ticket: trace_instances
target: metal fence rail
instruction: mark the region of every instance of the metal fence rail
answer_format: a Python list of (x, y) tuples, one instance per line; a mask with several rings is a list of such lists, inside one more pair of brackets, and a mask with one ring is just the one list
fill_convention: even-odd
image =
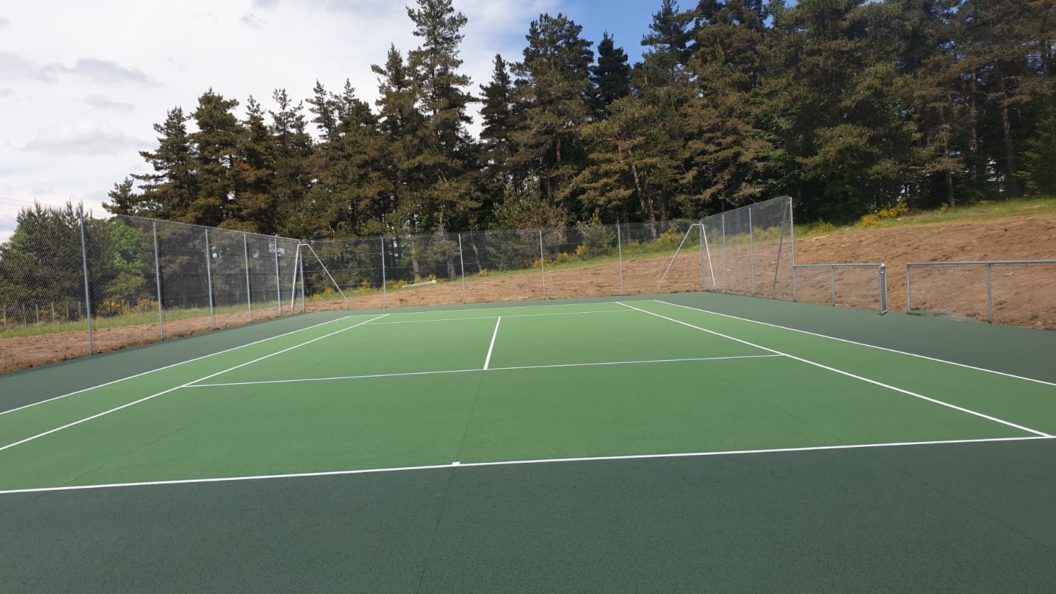
[[(829, 271), (827, 277), (829, 288), (830, 302), (832, 306), (838, 305), (838, 277), (840, 272), (858, 270), (875, 271), (876, 277), (876, 286), (875, 301), (868, 296), (872, 291), (868, 291), (857, 283), (844, 283), (855, 285), (855, 298), (873, 302), (873, 306), (878, 308), (881, 315), (888, 313), (888, 292), (886, 266), (882, 263), (819, 263), (817, 264), (796, 264), (792, 265), (793, 273), (793, 301), (800, 301), (800, 271)], [(859, 301), (851, 302), (851, 306), (859, 306)]]
[[(914, 309), (913, 286), (913, 273), (915, 269), (981, 269), (985, 271), (985, 315), (988, 323), (994, 323), (994, 268), (1007, 267), (1041, 267), (1056, 266), (1056, 260), (1048, 259), (1036, 260), (986, 260), (935, 262), (912, 262), (906, 264), (906, 292), (907, 312), (911, 313), (925, 311), (921, 309)], [(929, 301), (929, 305), (939, 311), (947, 311), (951, 309), (944, 303), (934, 303)], [(963, 294), (965, 289), (963, 283), (955, 285), (948, 282), (942, 284), (947, 288), (955, 288)], [(951, 313), (962, 313), (955, 311)]]

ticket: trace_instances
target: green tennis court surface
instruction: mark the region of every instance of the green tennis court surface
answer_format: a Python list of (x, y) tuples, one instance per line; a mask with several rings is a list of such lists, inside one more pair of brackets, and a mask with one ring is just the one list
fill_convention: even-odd
[(1056, 375), (1051, 334), (708, 295), (639, 300), (575, 302), (421, 311), (345, 312), (305, 316), (21, 374), (0, 379), (0, 582), (17, 590), (322, 589), (408, 591), (930, 590), (1053, 591), (1056, 579)]

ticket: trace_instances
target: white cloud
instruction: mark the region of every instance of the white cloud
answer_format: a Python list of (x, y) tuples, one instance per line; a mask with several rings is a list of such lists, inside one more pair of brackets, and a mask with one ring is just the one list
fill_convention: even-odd
[(58, 76), (67, 75), (81, 78), (87, 81), (102, 84), (126, 84), (157, 85), (147, 75), (138, 69), (124, 66), (112, 61), (89, 58), (77, 59), (73, 66), (67, 66), (60, 64), (53, 64), (46, 66), (42, 69), (46, 74)]
[(88, 122), (72, 126), (65, 126), (41, 130), (33, 139), (24, 146), (24, 150), (54, 156), (84, 156), (115, 155), (122, 152), (134, 151), (148, 147), (149, 143), (129, 135), (118, 129), (93, 122)]
[[(57, 205), (82, 200), (98, 213), (107, 191), (130, 172), (144, 172), (147, 168), (137, 151), (155, 146), (153, 124), (163, 120), (167, 110), (177, 105), (192, 112), (198, 96), (210, 88), (241, 103), (251, 94), (269, 108), (272, 90), (282, 87), (298, 100), (308, 98), (316, 80), (337, 92), (347, 77), (363, 99), (374, 104), (378, 82), (369, 65), (383, 62), (391, 42), (405, 53), (418, 45), (405, 9), (415, 0), (187, 0), (98, 0), (91, 2), (38, 0), (4, 3), (5, 22), (19, 25), (4, 27), (0, 43), (0, 196)], [(473, 78), (472, 93), (489, 80), (495, 53), (518, 59), (529, 23), (541, 12), (562, 10), (570, 0), (455, 0), (455, 7), (469, 18), (462, 50), (463, 70)], [(0, 221), (8, 221), (15, 211), (0, 204)]]
[(102, 94), (96, 94), (79, 99), (80, 102), (99, 110), (122, 112), (130, 112), (134, 110), (134, 106), (129, 103), (110, 100)]
[(10, 97), (14, 97), (15, 93), (14, 89), (8, 88), (0, 88), (0, 99), (8, 98)]
[(0, 16), (0, 30), (7, 28), (10, 24), (10, 19)]

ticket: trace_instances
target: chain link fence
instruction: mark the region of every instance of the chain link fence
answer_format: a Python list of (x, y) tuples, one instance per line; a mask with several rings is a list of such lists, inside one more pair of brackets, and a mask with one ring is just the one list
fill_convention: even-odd
[(912, 262), (907, 264), (906, 273), (907, 312), (919, 314), (933, 314), (1046, 329), (1056, 329), (1056, 260), (986, 260), (953, 262)]
[[(650, 294), (708, 290), (778, 299), (829, 302), (832, 292), (818, 293), (806, 279), (797, 296), (794, 239), (791, 200), (785, 196), (700, 219), (606, 225), (594, 221), (563, 229), (502, 230), (308, 241), (134, 217), (71, 218), (33, 245), (18, 245), (17, 237), (0, 250), (0, 336), (16, 338), (44, 353), (41, 363), (229, 327), (307, 310), (352, 309)], [(876, 303), (851, 298), (841, 290), (839, 304), (874, 307)], [(12, 363), (13, 368), (35, 364), (32, 354)], [(840, 279), (856, 271), (840, 269)]]

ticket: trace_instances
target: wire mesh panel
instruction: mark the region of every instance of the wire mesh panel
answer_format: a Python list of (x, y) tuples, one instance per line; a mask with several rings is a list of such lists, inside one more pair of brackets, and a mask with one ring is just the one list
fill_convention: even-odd
[(211, 228), (209, 232), (209, 261), (211, 269), (213, 296), (216, 313), (216, 322), (218, 327), (226, 327), (249, 322), (248, 299), (248, 290), (245, 265), (245, 248), (242, 233)]
[(314, 309), (328, 309), (346, 307), (340, 292), (351, 298), (348, 305), (355, 308), (375, 308), (384, 306), (382, 286), (386, 276), (382, 263), (382, 238), (311, 241), (310, 248), (302, 248), (306, 291)]
[[(19, 216), (19, 231), (6, 243), (0, 246), (0, 372), (88, 354), (87, 321), (79, 213), (71, 209), (56, 211), (26, 210)], [(93, 253), (100, 253), (106, 245), (99, 233), (86, 229), (85, 241)]]
[(548, 298), (569, 298), (599, 296), (612, 296), (620, 294), (620, 263), (618, 253), (617, 226), (597, 223), (584, 223), (572, 228), (546, 230), (542, 232), (543, 248), (545, 255), (545, 278)]
[(991, 271), (993, 312), (993, 323), (1012, 324), (1056, 331), (1056, 263), (1043, 265), (1014, 264), (993, 266)]
[(278, 248), (274, 237), (255, 235), (248, 235), (247, 240), (250, 295), (253, 319), (260, 319), (274, 317), (279, 315), (280, 299), (280, 282), (278, 266)]
[(797, 265), (794, 272), (796, 279), (795, 301), (875, 310), (886, 314), (888, 306), (887, 300), (886, 269), (882, 264), (868, 264), (840, 263), (838, 264), (811, 264)]
[(910, 281), (907, 299), (910, 305), (910, 311), (923, 314), (940, 314), (958, 318), (967, 318), (986, 321), (988, 316), (987, 311), (987, 271), (985, 266), (920, 266), (910, 265), (907, 269)]
[(750, 213), (751, 227), (750, 231), (751, 243), (750, 255), (752, 259), (750, 270), (753, 275), (754, 294), (777, 299), (790, 299), (792, 295), (792, 268), (793, 262), (791, 206), (791, 199), (784, 197), (753, 204), (747, 207)]
[(696, 221), (682, 220), (675, 221), (620, 224), (620, 233), (623, 264), (624, 290), (625, 294), (652, 294), (660, 292), (667, 292), (699, 290), (701, 286), (701, 262), (699, 252), (699, 236), (694, 226)]
[(477, 302), (538, 299), (545, 298), (543, 277), (545, 265), (541, 258), (539, 232), (534, 230), (497, 230), (462, 234), (461, 238), (466, 280), (466, 302)]

